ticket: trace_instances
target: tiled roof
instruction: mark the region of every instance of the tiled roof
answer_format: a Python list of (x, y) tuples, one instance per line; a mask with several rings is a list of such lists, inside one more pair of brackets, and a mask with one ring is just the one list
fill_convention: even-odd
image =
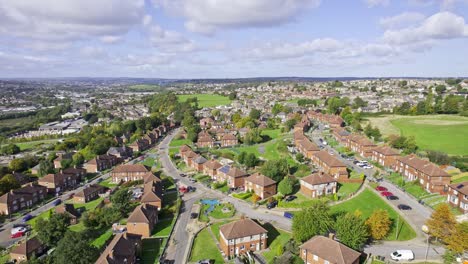
[(307, 250), (307, 252), (317, 256), (322, 259), (329, 261), (330, 263), (343, 264), (352, 264), (360, 257), (361, 253), (354, 250), (332, 239), (322, 236), (315, 236), (300, 246), (301, 250)]
[(315, 156), (326, 164), (330, 167), (346, 167), (346, 165), (342, 162), (328, 153), (328, 152), (323, 150), (313, 154)]
[(148, 172), (148, 170), (144, 165), (140, 164), (124, 164), (116, 167), (113, 171), (115, 173), (119, 173), (136, 172)]
[(244, 179), (247, 182), (252, 182), (253, 184), (265, 187), (268, 186), (275, 184), (277, 182), (268, 177), (258, 173), (256, 173)]
[(465, 195), (468, 195), (468, 181), (463, 182), (449, 185), (451, 188)]
[(331, 176), (322, 172), (318, 173), (315, 173), (301, 179), (301, 181), (303, 181), (312, 185), (317, 185), (327, 183), (336, 182), (336, 180)]
[(240, 220), (223, 225), (219, 229), (220, 231), (226, 239), (232, 239), (248, 237), (265, 233), (268, 231), (251, 219), (246, 218)]

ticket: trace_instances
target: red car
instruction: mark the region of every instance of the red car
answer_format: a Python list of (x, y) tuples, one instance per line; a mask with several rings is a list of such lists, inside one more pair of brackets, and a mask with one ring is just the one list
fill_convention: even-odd
[(179, 187), (179, 192), (183, 193), (187, 193), (188, 191), (189, 190), (185, 187)]
[(377, 186), (376, 189), (378, 191), (386, 191), (389, 190), (385, 187), (381, 186)]
[(385, 197), (389, 196), (393, 196), (393, 193), (387, 191), (383, 191), (382, 193), (381, 191), (381, 195)]
[(18, 232), (13, 234), (12, 233), (11, 238), (19, 238), (25, 235), (25, 232)]

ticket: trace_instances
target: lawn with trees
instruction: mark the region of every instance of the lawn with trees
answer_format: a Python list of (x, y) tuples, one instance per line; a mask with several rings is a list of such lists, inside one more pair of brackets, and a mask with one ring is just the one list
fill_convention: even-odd
[(214, 94), (187, 94), (185, 95), (177, 95), (179, 102), (185, 102), (187, 99), (192, 98), (197, 98), (197, 102), (199, 107), (212, 107), (222, 105), (226, 105), (230, 104), (231, 100), (230, 98), (225, 96)]

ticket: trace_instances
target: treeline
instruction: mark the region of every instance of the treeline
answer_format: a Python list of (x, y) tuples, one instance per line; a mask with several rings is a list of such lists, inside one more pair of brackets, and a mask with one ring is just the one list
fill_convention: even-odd
[(435, 96), (431, 93), (426, 96), (426, 100), (418, 102), (416, 105), (412, 105), (408, 102), (404, 102), (399, 106), (394, 108), (393, 111), (394, 114), (405, 115), (417, 115), (440, 114), (459, 114), (463, 116), (468, 116), (468, 99), (461, 96), (451, 95), (447, 95), (444, 99), (441, 95)]

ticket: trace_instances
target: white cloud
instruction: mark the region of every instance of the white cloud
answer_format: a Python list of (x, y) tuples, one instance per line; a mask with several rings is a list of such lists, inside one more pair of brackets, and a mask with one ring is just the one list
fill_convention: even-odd
[(152, 45), (158, 48), (164, 52), (188, 52), (193, 51), (197, 48), (194, 42), (188, 39), (178, 32), (170, 30), (166, 30), (162, 28), (158, 25), (152, 25), (148, 27), (149, 39)]
[(468, 4), (468, 0), (442, 0), (440, 5), (442, 10), (454, 10), (456, 5), (460, 3), (463, 4)]
[(383, 38), (387, 43), (399, 45), (404, 45), (440, 39), (450, 39), (468, 37), (468, 26), (465, 22), (464, 18), (449, 12), (442, 12), (435, 14), (423, 21), (421, 25), (416, 27), (410, 27), (398, 30), (387, 30), (384, 34)]
[(228, 0), (209, 1), (203, 0), (156, 0), (157, 6), (161, 6), (173, 13), (184, 16), (187, 19), (185, 24), (187, 29), (193, 32), (208, 34), (214, 33), (218, 28), (266, 27), (280, 25), (292, 21), (299, 14), (308, 8), (316, 7), (320, 4), (320, 0), (237, 0), (236, 1)]
[(120, 41), (121, 39), (122, 41), (122, 36), (102, 36), (101, 38), (100, 36), (100, 41), (104, 43), (115, 43)]
[(390, 17), (386, 17), (379, 19), (379, 23), (383, 28), (388, 29), (393, 29), (405, 27), (416, 24), (424, 20), (425, 19), (425, 15), (415, 12), (405, 12), (398, 15)]
[(391, 0), (365, 0), (366, 3), (369, 8), (379, 6), (385, 6), (389, 5), (390, 1)]

